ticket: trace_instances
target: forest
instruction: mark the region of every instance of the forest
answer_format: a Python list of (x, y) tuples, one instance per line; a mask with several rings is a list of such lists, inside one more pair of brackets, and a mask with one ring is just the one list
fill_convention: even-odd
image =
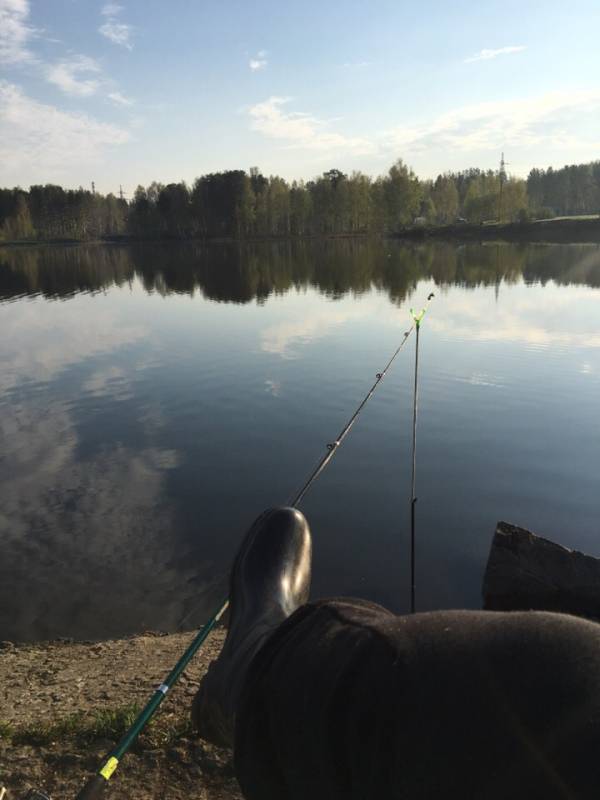
[(50, 184), (0, 190), (0, 241), (89, 241), (114, 238), (241, 239), (335, 235), (396, 234), (412, 226), (441, 225), (467, 221), (471, 223), (502, 222), (526, 222), (558, 216), (600, 214), (600, 161), (556, 169), (532, 169), (526, 180), (507, 175), (503, 168), (485, 171), (477, 168), (441, 174), (434, 180), (420, 180), (410, 168), (399, 159), (384, 176), (373, 178), (359, 171), (348, 175), (334, 168), (312, 180), (287, 182), (279, 176), (264, 176), (257, 167), (202, 175), (190, 186), (185, 182), (139, 186), (130, 200), (112, 193), (105, 195), (82, 188), (73, 190)]

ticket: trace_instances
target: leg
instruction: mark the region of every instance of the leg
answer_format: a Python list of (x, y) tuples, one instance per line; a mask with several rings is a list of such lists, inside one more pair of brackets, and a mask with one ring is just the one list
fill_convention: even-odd
[(304, 606), (278, 628), (253, 660), (239, 702), (235, 734), (235, 771), (247, 800), (332, 800), (465, 798), (469, 800), (556, 800), (597, 798), (600, 780), (600, 626), (571, 616), (543, 613), (445, 612), (399, 617), (364, 600), (338, 599)]
[(264, 512), (254, 523), (245, 536), (233, 566), (230, 581), (230, 607), (228, 633), (222, 651), (217, 659), (211, 664), (192, 705), (192, 719), (201, 736), (221, 746), (232, 746), (234, 721), (238, 699), (250, 662), (274, 629), (308, 598), (311, 572), (311, 539), (308, 523), (300, 512), (291, 508), (275, 508)]

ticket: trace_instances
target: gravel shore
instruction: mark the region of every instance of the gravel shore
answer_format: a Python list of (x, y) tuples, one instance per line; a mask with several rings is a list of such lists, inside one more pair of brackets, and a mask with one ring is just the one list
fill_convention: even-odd
[[(42, 789), (55, 800), (72, 799), (135, 714), (165, 676), (191, 640), (194, 633), (160, 635), (149, 633), (125, 639), (95, 643), (55, 642), (28, 644), (0, 643), (0, 787), (6, 787), (5, 800), (18, 800), (31, 788)], [(242, 800), (234, 774), (230, 751), (216, 748), (196, 736), (190, 724), (190, 704), (209, 662), (217, 656), (225, 637), (222, 627), (213, 632), (161, 706), (155, 718), (132, 752), (125, 756), (110, 782), (110, 800), (137, 798), (198, 798), (202, 800)]]

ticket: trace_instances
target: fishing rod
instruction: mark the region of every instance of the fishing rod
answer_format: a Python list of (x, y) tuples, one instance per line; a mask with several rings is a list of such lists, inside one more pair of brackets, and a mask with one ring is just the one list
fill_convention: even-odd
[(406, 331), (400, 344), (382, 371), (376, 374), (376, 380), (353, 414), (338, 435), (336, 439), (326, 445), (327, 449), (326, 452), (317, 464), (303, 485), (293, 497), (290, 504), (293, 508), (297, 507), (313, 484), (328, 465), (333, 458), (338, 448), (342, 443), (353, 426), (359, 415), (372, 396), (380, 382), (382, 381), (393, 362), (400, 352), (414, 327), (414, 325)]
[(427, 303), (418, 314), (410, 309), (416, 331), (415, 340), (414, 392), (413, 397), (412, 455), (411, 486), (411, 546), (410, 551), (411, 573), (411, 599), (410, 606), (412, 615), (416, 612), (416, 535), (415, 528), (416, 504), (417, 500), (416, 493), (416, 446), (417, 424), (418, 386), (419, 342), (420, 326), (430, 301), (435, 295), (431, 292), (427, 299)]
[[(87, 782), (76, 796), (76, 800), (95, 800), (103, 795), (121, 760), (150, 720), (187, 665), (198, 651), (210, 633), (228, 608), (229, 598), (221, 604), (218, 610), (199, 631), (164, 681), (156, 689), (133, 723), (117, 744), (105, 757), (99, 769)], [(417, 319), (411, 310), (413, 324), (404, 334), (401, 342), (381, 372), (377, 373), (375, 381), (365, 396), (333, 442), (327, 444), (325, 453), (291, 501), (290, 505), (295, 508), (300, 504), (313, 484), (330, 463), (338, 449), (404, 346), (411, 333), (415, 328), (418, 337), (420, 324), (433, 296), (432, 292)], [(413, 437), (413, 497), (414, 495), (414, 449), (416, 441)], [(416, 415), (412, 423), (416, 426)]]
[(110, 779), (117, 768), (121, 759), (133, 744), (143, 729), (155, 713), (167, 694), (174, 685), (186, 667), (228, 608), (230, 600), (226, 599), (219, 609), (199, 631), (163, 682), (157, 687), (147, 703), (130, 727), (116, 745), (107, 755), (98, 771), (84, 786), (76, 796), (76, 800), (90, 800), (101, 797), (108, 785)]

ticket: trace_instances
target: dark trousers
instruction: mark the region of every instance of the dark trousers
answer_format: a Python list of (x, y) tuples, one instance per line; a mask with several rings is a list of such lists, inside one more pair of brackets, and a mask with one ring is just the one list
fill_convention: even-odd
[(600, 625), (570, 616), (540, 612), (512, 613), (449, 611), (399, 617), (372, 603), (345, 597), (303, 605), (275, 631), (252, 661), (237, 712), (234, 749), (236, 773), (247, 800), (360, 800), (459, 798), (466, 800), (545, 800), (600, 797)]

